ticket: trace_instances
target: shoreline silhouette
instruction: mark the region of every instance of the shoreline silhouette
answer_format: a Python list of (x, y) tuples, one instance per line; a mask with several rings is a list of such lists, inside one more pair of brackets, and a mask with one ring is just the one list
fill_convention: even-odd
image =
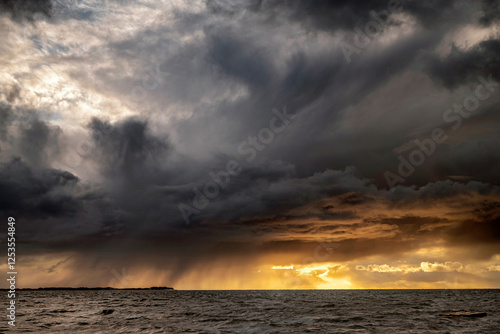
[[(174, 290), (174, 288), (172, 287), (159, 287), (137, 288), (124, 288), (102, 287), (79, 287), (75, 288), (71, 287), (41, 287), (39, 288), (16, 288), (16, 291), (34, 291), (69, 290)], [(4, 289), (0, 289), (0, 291), (7, 291), (10, 289), (2, 288)]]

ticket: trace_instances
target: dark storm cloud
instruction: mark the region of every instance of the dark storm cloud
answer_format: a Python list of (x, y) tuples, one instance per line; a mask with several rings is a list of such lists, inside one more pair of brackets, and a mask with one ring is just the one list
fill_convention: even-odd
[(0, 0), (0, 10), (9, 14), (14, 20), (19, 21), (25, 19), (31, 21), (35, 19), (36, 14), (42, 14), (46, 16), (51, 16), (53, 5), (51, 0)]
[(0, 102), (0, 139), (4, 145), (4, 155), (0, 161), (5, 161), (9, 159), (9, 155), (18, 156), (22, 158), (24, 162), (37, 169), (46, 167), (50, 165), (58, 154), (60, 149), (59, 138), (62, 133), (61, 128), (43, 120), (40, 120), (39, 116), (35, 110), (18, 107), (12, 105), (4, 102)]
[[(12, 118), (19, 110), (7, 104), (0, 104), (0, 131), (16, 137), (10, 142), (17, 154), (3, 160), (0, 170), (0, 208), (3, 212), (49, 219), (46, 226), (30, 220), (22, 239), (33, 246), (60, 251), (81, 250), (75, 265), (92, 266), (86, 256), (114, 266), (137, 264), (164, 266), (166, 258), (178, 277), (192, 266), (219, 258), (264, 256), (280, 252), (293, 254), (299, 263), (318, 246), (317, 238), (334, 238), (344, 243), (327, 261), (350, 261), (380, 254), (396, 260), (406, 254), (442, 241), (454, 247), (476, 248), (483, 259), (496, 253), (498, 239), (498, 191), (492, 184), (498, 181), (497, 139), (467, 140), (438, 149), (429, 169), (421, 168), (414, 186), (400, 185), (387, 192), (376, 180), (392, 165), (393, 149), (414, 137), (417, 116), (423, 108), (434, 111), (433, 101), (413, 97), (412, 90), (429, 84), (416, 74), (423, 60), (428, 66), (428, 73), (448, 88), (456, 88), (480, 75), (498, 77), (498, 40), (485, 41), (467, 50), (455, 49), (442, 61), (434, 53), (451, 30), (474, 20), (463, 16), (475, 6), (462, 1), (402, 1), (403, 12), (417, 19), (418, 26), (397, 37), (397, 42), (374, 42), (347, 65), (340, 48), (329, 48), (333, 31), (353, 34), (352, 29), (374, 19), (369, 12), (387, 10), (389, 1), (258, 1), (229, 3), (213, 0), (206, 3), (208, 11), (199, 13), (173, 12), (176, 20), (171, 26), (136, 31), (108, 44), (114, 64), (107, 64), (104, 56), (93, 72), (72, 62), (74, 79), (83, 80), (93, 74), (99, 83), (91, 87), (123, 101), (130, 96), (130, 88), (143, 86), (152, 64), (166, 74), (155, 89), (146, 92), (149, 97), (129, 110), (142, 116), (127, 118), (118, 113), (117, 122), (95, 118), (85, 127), (94, 147), (79, 168), (99, 181), (98, 191), (81, 191), (90, 186), (71, 173), (49, 167), (60, 153), (60, 131), (71, 132), (36, 117), (23, 121), (11, 132)], [(249, 164), (236, 151), (239, 143), (269, 125), (272, 109), (285, 107), (297, 118)], [(214, 178), (208, 173), (224, 170), (229, 160), (239, 161), (242, 170), (186, 225), (178, 206), (182, 203), (192, 206), (195, 196)], [(343, 119), (365, 103), (370, 106), (357, 116), (353, 129), (345, 129)], [(495, 2), (483, 1), (485, 15), (480, 24), (492, 24)], [(449, 210), (445, 213), (400, 213), (430, 207), (437, 203)], [(81, 20), (99, 19), (91, 8), (75, 14)], [(468, 184), (446, 180), (452, 175), (473, 179)], [(19, 103), (19, 93), (5, 94), (8, 103)], [(151, 101), (157, 102), (162, 107), (148, 115)], [(366, 116), (369, 128), (356, 128)], [(382, 90), (393, 81), (392, 92)], [(471, 200), (489, 197), (480, 204)], [(74, 15), (63, 11), (57, 17)], [(383, 95), (382, 102), (371, 104)], [(160, 119), (157, 125), (148, 119)], [(394, 114), (383, 115), (389, 108)]]
[(258, 87), (263, 90), (271, 81), (272, 74), (272, 69), (266, 57), (266, 51), (254, 46), (250, 43), (237, 38), (228, 33), (223, 35), (219, 33), (211, 35), (210, 50), (208, 54), (208, 60), (219, 68), (225, 75), (239, 79), (246, 83), (252, 87)]
[[(262, 163), (256, 166), (245, 165), (240, 175), (233, 178), (228, 186), (195, 218), (188, 232), (177, 208), (178, 203), (189, 201), (194, 197), (193, 187), (201, 188), (210, 178), (200, 179), (200, 172), (194, 172), (190, 183), (181, 184), (174, 176), (181, 173), (169, 173), (162, 160), (154, 159), (165, 154), (168, 146), (163, 140), (150, 133), (147, 122), (131, 119), (112, 124), (94, 118), (88, 128), (102, 154), (94, 160), (101, 164), (103, 175), (134, 185), (126, 191), (114, 191), (117, 183), (111, 183), (106, 194), (94, 203), (101, 208), (100, 224), (102, 233), (106, 236), (113, 235), (120, 240), (127, 240), (130, 232), (134, 230), (135, 243), (153, 242), (152, 235), (173, 241), (164, 244), (164, 254), (174, 254), (182, 250), (183, 265), (179, 264), (178, 271), (203, 261), (199, 253), (202, 245), (211, 249), (205, 254), (218, 255), (217, 249), (225, 249), (228, 237), (239, 239), (238, 247), (231, 245), (234, 252), (238, 249), (248, 255), (249, 250), (258, 247), (251, 252), (264, 254), (270, 248), (257, 246), (259, 236), (272, 238), (275, 233), (296, 233), (310, 236), (314, 231), (329, 232), (331, 236), (339, 236), (345, 238), (344, 249), (337, 252), (330, 260), (347, 261), (375, 254), (396, 255), (416, 249), (423, 243), (442, 236), (443, 228), (437, 228), (425, 233), (418, 231), (425, 225), (441, 224), (443, 220), (438, 217), (408, 217), (397, 220), (366, 220), (361, 224), (336, 224), (318, 229), (317, 223), (305, 223), (284, 229), (275, 224), (294, 219), (306, 219), (310, 218), (342, 220), (357, 218), (351, 213), (341, 215), (324, 212), (325, 205), (317, 201), (325, 198), (336, 199), (340, 205), (337, 211), (348, 206), (359, 208), (387, 198), (397, 207), (404, 205), (422, 205), (466, 194), (491, 194), (493, 190), (487, 184), (475, 183), (464, 184), (448, 182), (432, 184), (418, 190), (399, 186), (389, 194), (379, 190), (367, 181), (354, 176), (355, 171), (351, 169), (344, 171), (326, 171), (307, 178), (299, 178), (292, 165), (280, 163)], [(391, 237), (391, 243), (388, 247), (387, 236), (383, 234), (378, 239), (373, 233), (370, 240), (362, 235), (355, 239), (346, 234), (374, 224), (396, 226), (405, 234)], [(295, 240), (289, 240), (298, 249), (314, 248), (314, 242)], [(82, 236), (68, 244), (68, 248), (80, 243), (87, 244), (89, 236)], [(186, 250), (174, 239), (194, 246)], [(401, 240), (412, 236), (417, 237), (420, 242)], [(77, 210), (66, 202), (65, 210)], [(471, 245), (479, 242), (479, 238), (471, 238)], [(306, 208), (296, 213), (289, 212), (300, 207)], [(65, 197), (70, 204), (76, 203), (71, 198)], [(481, 211), (490, 210), (488, 206), (482, 206)], [(49, 211), (50, 205), (46, 204), (43, 209)], [(183, 175), (181, 179), (189, 180), (189, 176)], [(102, 237), (96, 235), (95, 243)], [(276, 247), (282, 247), (282, 243), (277, 243)]]
[(328, 170), (306, 178), (297, 177), (296, 172), (287, 165), (262, 164), (258, 167), (243, 167), (243, 170), (226, 189), (222, 190), (222, 194), (213, 201), (194, 221), (199, 221), (205, 219), (216, 221), (236, 221), (243, 219), (257, 220), (266, 217), (280, 218), (288, 215), (289, 210), (300, 207), (322, 198), (354, 191), (371, 191), (371, 186), (368, 181), (356, 178), (353, 170), (337, 171)]
[(351, 29), (360, 24), (365, 23), (371, 19), (369, 12), (375, 9), (381, 9), (387, 6), (387, 1), (373, 1), (368, 3), (360, 1), (339, 1), (317, 0), (312, 1), (264, 0), (262, 1), (254, 1), (251, 7), (264, 13), (271, 12), (273, 16), (282, 13), (288, 15), (291, 20), (299, 20), (310, 26), (321, 29)]
[(80, 208), (80, 201), (71, 194), (71, 190), (78, 182), (78, 178), (70, 173), (63, 171), (51, 169), (34, 169), (24, 162), (19, 158), (15, 158), (8, 162), (1, 163), (0, 168), (0, 210), (7, 214), (14, 214), (17, 216), (29, 216), (43, 218), (65, 215), (66, 216), (73, 216)]
[[(196, 168), (186, 169), (189, 159), (184, 158), (176, 162), (169, 162), (169, 156), (176, 154), (166, 141), (151, 134), (147, 122), (131, 118), (113, 125), (95, 118), (88, 126), (97, 150), (91, 157), (100, 167), (101, 172), (107, 179), (107, 197), (103, 199), (101, 207), (104, 217), (120, 217), (121, 223), (132, 229), (140, 227), (137, 221), (146, 221), (147, 229), (161, 231), (173, 226), (186, 224), (177, 206), (182, 202), (190, 205), (196, 195), (193, 189), (203, 190), (206, 184), (213, 181), (208, 172), (223, 170), (228, 160), (222, 159), (208, 166), (196, 161), (191, 161)], [(366, 181), (358, 179), (352, 175), (353, 170), (339, 171), (326, 171), (307, 178), (297, 178), (292, 165), (274, 162), (263, 162), (256, 165), (250, 164), (242, 165), (242, 172), (232, 178), (228, 186), (220, 190), (220, 194), (192, 221), (196, 223), (222, 223), (271, 215), (303, 205), (325, 196), (369, 188)]]
[[(182, 202), (190, 203), (195, 194), (192, 189), (196, 186), (203, 190), (203, 185), (211, 179), (195, 170), (190, 174), (182, 176), (178, 171), (186, 161), (170, 171), (164, 161), (168, 146), (165, 140), (151, 135), (147, 122), (131, 119), (114, 124), (95, 119), (88, 126), (96, 145), (96, 152), (92, 159), (100, 165), (102, 174), (110, 181), (105, 184), (103, 196), (86, 196), (73, 197), (70, 192), (57, 192), (71, 180), (73, 185), (77, 183), (77, 178), (68, 173), (60, 171), (62, 179), (60, 183), (45, 181), (49, 172), (44, 169), (34, 170), (20, 160), (16, 160), (16, 167), (6, 168), (2, 179), (15, 179), (5, 187), (5, 193), (15, 202), (20, 202), (18, 207), (9, 206), (9, 210), (20, 209), (26, 204), (20, 199), (24, 198), (36, 204), (33, 211), (56, 216), (61, 213), (74, 214), (90, 200), (99, 214), (99, 224), (104, 235), (119, 235), (132, 230), (143, 229), (136, 236), (146, 238), (151, 231), (179, 234), (186, 228), (177, 205)], [(212, 226), (262, 217), (273, 216), (327, 196), (368, 189), (367, 182), (353, 177), (352, 170), (340, 171), (328, 171), (303, 179), (297, 178), (292, 167), (286, 164), (264, 163), (255, 166), (245, 166), (243, 172), (232, 180), (229, 186), (194, 220), (194, 224), (208, 224)], [(36, 132), (42, 140), (33, 146), (42, 151), (50, 130), (38, 121), (21, 136), (28, 136)], [(23, 194), (24, 187), (20, 180), (26, 179), (29, 184), (34, 184), (37, 176), (46, 187), (40, 191), (42, 199), (36, 199), (34, 194)], [(225, 233), (212, 232), (212, 243), (223, 242)], [(25, 154), (32, 162), (43, 159), (30, 151)], [(17, 169), (23, 176), (12, 178), (10, 173)], [(240, 230), (236, 222), (234, 231)], [(184, 178), (188, 183), (181, 183)], [(210, 169), (202, 166), (205, 171)]]
[[(180, 202), (189, 202), (194, 196), (193, 187), (202, 188), (207, 179), (206, 175), (211, 168), (222, 168), (223, 161), (208, 165), (193, 161), (199, 167), (190, 174), (180, 171), (182, 165), (187, 165), (186, 161), (181, 161), (177, 167), (177, 173), (167, 173), (161, 160), (155, 159), (156, 153), (160, 156), (166, 152), (165, 141), (156, 137), (149, 131), (147, 122), (130, 119), (114, 124), (95, 119), (88, 127), (96, 143), (99, 154), (94, 159), (98, 161), (105, 176), (131, 186), (134, 192), (116, 192), (116, 184), (107, 189), (108, 193), (101, 203), (102, 208), (100, 222), (104, 235), (121, 235), (126, 239), (133, 229), (138, 244), (147, 243), (151, 240), (150, 232), (166, 238), (178, 238), (193, 247), (186, 249), (174, 242), (163, 242), (165, 254), (174, 255), (181, 251), (183, 262), (176, 268), (181, 271), (194, 264), (204, 262), (200, 254), (202, 246), (209, 247), (202, 254), (223, 255), (224, 251), (218, 252), (213, 249), (241, 249), (244, 255), (256, 247), (255, 253), (265, 253), (265, 249), (274, 249), (273, 247), (261, 249), (257, 242), (248, 240), (248, 229), (243, 228), (238, 221), (243, 220), (248, 223), (285, 217), (290, 218), (287, 211), (310, 203), (320, 199), (354, 192), (372, 196), (376, 188), (365, 181), (352, 176), (352, 171), (341, 172), (329, 171), (318, 173), (313, 177), (301, 178), (291, 164), (266, 164), (245, 166), (241, 174), (204, 210), (196, 217), (188, 235), (183, 234), (185, 227), (177, 207)], [(389, 247), (386, 237), (376, 240), (361, 238), (346, 239), (345, 248), (329, 260), (347, 261), (375, 254), (400, 256), (399, 254), (419, 248), (421, 244), (417, 242), (403, 241), (394, 236)], [(443, 185), (437, 184), (418, 191), (402, 187), (395, 190), (393, 197), (398, 201), (409, 202), (429, 198), (439, 200), (463, 191), (463, 187), (456, 184)], [(314, 249), (315, 243), (293, 240), (289, 243), (296, 249)], [(272, 237), (274, 229), (271, 221), (268, 229), (255, 229), (256, 235)], [(227, 238), (242, 238), (238, 247), (227, 244)], [(306, 234), (317, 228), (313, 224), (296, 231)], [(311, 216), (325, 219), (325, 215), (312, 214)], [(80, 243), (77, 239), (70, 242), (71, 246)], [(275, 243), (276, 249), (283, 247), (283, 243)], [(86, 243), (86, 237), (82, 236), (81, 243)], [(290, 217), (304, 217), (304, 213)], [(148, 250), (142, 246), (143, 253)], [(488, 191), (488, 184), (483, 188)], [(298, 85), (302, 80), (296, 79)]]
[[(338, 135), (339, 126), (347, 108), (356, 106), (366, 97), (395, 77), (408, 70), (413, 68), (419, 53), (422, 49), (429, 49), (437, 45), (444, 31), (433, 31), (401, 42), (375, 55), (365, 58), (361, 58), (350, 66), (345, 66), (345, 59), (329, 58), (320, 59), (304, 56), (298, 56), (290, 62), (290, 67), (277, 95), (281, 97), (280, 102), (287, 105), (290, 109), (303, 109), (314, 105), (314, 109), (296, 122), (300, 130), (297, 134), (301, 139), (293, 143), (293, 149), (277, 146), (271, 148), (273, 155), (280, 159), (294, 162), (300, 172), (310, 173), (325, 168), (340, 169), (347, 165), (355, 165), (364, 175), (375, 177), (383, 172), (390, 160), (381, 158), (377, 163), (366, 164), (366, 155), (360, 154), (356, 147), (365, 142), (370, 148), (370, 152), (378, 151), (377, 155), (392, 154), (393, 140), (379, 134), (372, 137), (371, 130), (364, 133), (356, 133), (347, 138)], [(347, 151), (344, 146), (349, 142), (355, 148)], [(397, 100), (398, 96), (387, 96), (388, 100)], [(406, 132), (406, 130), (394, 128), (388, 130)], [(336, 154), (329, 154), (335, 150)]]
[[(89, 129), (105, 154), (102, 163), (104, 174), (134, 180), (135, 191), (129, 194), (109, 192), (103, 203), (115, 203), (105, 209), (102, 219), (103, 232), (112, 234), (119, 224), (147, 228), (134, 236), (145, 241), (150, 239), (148, 230), (159, 235), (181, 238), (190, 243), (222, 246), (229, 235), (242, 239), (241, 247), (246, 251), (255, 246), (248, 234), (248, 230), (264, 237), (283, 230), (277, 227), (274, 222), (300, 218), (341, 219), (356, 218), (351, 215), (325, 215), (322, 203), (316, 212), (288, 214), (289, 210), (307, 205), (323, 198), (338, 198), (339, 204), (359, 207), (384, 198), (386, 194), (379, 191), (367, 181), (353, 177), (353, 170), (339, 171), (327, 171), (301, 180), (290, 165), (273, 163), (256, 166), (244, 166), (242, 173), (233, 179), (228, 187), (221, 191), (220, 195), (195, 219), (189, 234), (185, 236), (183, 223), (176, 205), (180, 202), (188, 201), (193, 197), (192, 188), (196, 186), (202, 189), (204, 183), (197, 173), (193, 174), (193, 183), (182, 185), (165, 173), (150, 179), (145, 175), (138, 179), (141, 173), (147, 174), (152, 170), (166, 170), (158, 160), (150, 160), (150, 153), (156, 151), (159, 139), (150, 134), (146, 123), (132, 119), (111, 125), (96, 119), (90, 124)], [(464, 184), (445, 182), (431, 185), (417, 190), (398, 186), (389, 197), (397, 206), (431, 202), (457, 196), (466, 193), (490, 194), (492, 190), (488, 185), (477, 183)], [(393, 237), (392, 247), (383, 248), (384, 242), (360, 239), (351, 241), (347, 234), (346, 253), (340, 251), (334, 258), (340, 260), (349, 260), (374, 254), (390, 254), (396, 248), (403, 252), (419, 247), (419, 242), (400, 241), (398, 236)], [(367, 221), (363, 224), (349, 226), (355, 229), (372, 224), (397, 225), (406, 237), (416, 234), (423, 225), (440, 224), (443, 220), (438, 217), (409, 217), (396, 221)], [(285, 230), (289, 232), (308, 234), (317, 229), (316, 224), (302, 224), (302, 228), (294, 227)], [(123, 168), (123, 158), (130, 159), (133, 172)], [(198, 256), (196, 248), (191, 251), (183, 250), (185, 257)], [(175, 252), (177, 243), (170, 243), (165, 252)], [(124, 144), (133, 141), (130, 153), (116, 153), (126, 151)], [(343, 225), (336, 225), (328, 229), (334, 235)], [(309, 247), (301, 241), (292, 241), (300, 249)], [(423, 234), (419, 236), (429, 239), (434, 233)], [(351, 245), (360, 250), (353, 253)], [(144, 160), (152, 164), (146, 167)]]
[[(279, 15), (283, 15), (294, 21), (302, 22), (312, 28), (330, 30), (343, 29), (350, 30), (357, 26), (363, 26), (368, 22), (374, 20), (371, 11), (379, 13), (384, 13), (383, 20), (392, 19), (387, 17), (386, 13), (390, 13), (390, 9), (397, 9), (393, 12), (398, 13), (402, 11), (413, 16), (425, 26), (429, 27), (441, 23), (446, 19), (450, 19), (450, 15), (453, 11), (456, 2), (449, 0), (428, 0), (418, 1), (396, 0), (390, 1), (386, 0), (366, 1), (358, 0), (354, 1), (346, 0), (336, 1), (322, 0), (304, 1), (282, 0), (258, 0), (250, 2), (249, 9), (267, 13), (271, 16)], [(392, 20), (391, 24), (398, 24), (397, 20)]]
[(482, 6), (484, 14), (480, 19), (479, 21), (482, 25), (487, 26), (489, 26), (496, 22), (500, 20), (500, 2), (497, 0), (483, 0), (482, 2)]
[(491, 39), (480, 42), (470, 49), (464, 50), (454, 47), (449, 55), (445, 59), (433, 58), (430, 62), (428, 70), (431, 75), (442, 82), (447, 88), (454, 88), (464, 83), (471, 81), (477, 81), (477, 76), (482, 76), (486, 79), (491, 77), (496, 81), (500, 81), (500, 66), (498, 60), (500, 57), (500, 39)]
[[(345, 60), (340, 52), (332, 54), (321, 53), (312, 55), (304, 50), (293, 52), (281, 62), (282, 71), (275, 68), (271, 50), (265, 52), (260, 48), (256, 48), (251, 41), (263, 37), (258, 33), (248, 42), (249, 37), (237, 37), (223, 31), (213, 29), (205, 32), (209, 41), (218, 41), (210, 44), (210, 54), (225, 54), (216, 58), (208, 56), (204, 57), (210, 67), (215, 66), (230, 77), (247, 84), (253, 93), (233, 102), (227, 101), (218, 105), (215, 114), (198, 112), (190, 119), (179, 123), (179, 132), (195, 134), (207, 129), (212, 129), (233, 142), (235, 136), (242, 136), (259, 130), (269, 122), (270, 110), (275, 107), (287, 106), (290, 114), (306, 114), (282, 135), (284, 142), (273, 144), (263, 155), (291, 162), (297, 166), (300, 173), (304, 176), (326, 168), (343, 169), (347, 165), (357, 165), (361, 168), (376, 167), (369, 164), (360, 164), (359, 159), (365, 159), (353, 151), (343, 150), (336, 155), (317, 153), (322, 150), (335, 150), (339, 138), (333, 138), (346, 107), (354, 106), (365, 97), (397, 75), (412, 67), (421, 49), (433, 49), (439, 42), (446, 30), (442, 29), (431, 32), (425, 32), (413, 38), (409, 38), (370, 57), (363, 55), (351, 66), (346, 66)], [(195, 47), (182, 59), (192, 59), (205, 52), (203, 47)], [(215, 130), (221, 120), (226, 120), (231, 127)], [(390, 152), (394, 145), (392, 141), (386, 143), (386, 149)], [(177, 81), (182, 85), (185, 79), (185, 72)], [(215, 53), (215, 47), (219, 47), (223, 50)], [(309, 158), (309, 154), (314, 154), (315, 158)], [(199, 64), (194, 59), (191, 64)], [(165, 71), (169, 70), (167, 61)], [(203, 77), (207, 72), (198, 74)]]
[[(348, 165), (356, 165), (371, 177), (381, 174), (388, 166), (380, 166), (376, 173), (372, 170), (379, 164), (361, 164), (361, 155), (354, 151), (345, 150), (336, 155), (318, 154), (318, 150), (334, 147), (338, 138), (328, 138), (327, 133), (334, 133), (345, 108), (354, 106), (366, 96), (412, 66), (420, 50), (432, 50), (439, 43), (448, 28), (437, 28), (431, 32), (417, 33), (406, 40), (373, 55), (361, 54), (357, 62), (347, 68), (341, 52), (312, 54), (304, 50), (293, 52), (285, 59), (277, 59), (273, 50), (263, 43), (266, 33), (265, 29), (255, 29), (248, 33), (243, 27), (243, 33), (236, 28), (234, 33), (228, 28), (214, 28), (210, 25), (203, 32), (205, 38), (181, 46), (177, 55), (167, 58), (160, 68), (175, 75), (175, 81), (165, 84), (165, 95), (172, 99), (196, 103), (211, 86), (199, 84), (205, 82), (208, 76), (219, 78), (219, 74), (246, 85), (252, 91), (249, 96), (232, 102), (226, 101), (217, 105), (216, 114), (198, 109), (190, 119), (178, 123), (177, 130), (195, 139), (197, 133), (211, 129), (220, 133), (222, 141), (227, 140), (234, 141), (235, 136), (258, 130), (267, 122), (271, 108), (287, 105), (292, 114), (298, 114), (314, 105), (314, 111), (300, 124), (301, 140), (294, 148), (290, 150), (290, 140), (299, 134), (293, 130), (286, 137), (287, 147), (277, 145), (265, 154), (294, 163), (304, 176), (328, 168), (341, 169)], [(251, 17), (244, 17), (241, 22), (242, 27), (256, 24)], [(394, 146), (391, 140), (377, 150), (390, 152)], [(305, 154), (316, 153), (313, 159), (297, 159), (298, 152)], [(222, 129), (218, 125), (223, 120), (232, 126)], [(282, 71), (277, 69), (276, 62), (286, 69)], [(414, 9), (429, 8), (428, 3)], [(388, 159), (380, 159), (380, 164), (387, 164)], [(216, 80), (223, 88), (224, 80)], [(446, 6), (447, 2), (439, 2), (439, 6)], [(372, 140), (374, 144), (380, 144), (380, 140)], [(204, 21), (198, 17), (197, 25)], [(357, 2), (354, 7), (362, 5)]]
[[(254, 96), (250, 96), (247, 100), (228, 105), (228, 109), (241, 111), (237, 116), (242, 118), (241, 112), (253, 112), (249, 119), (259, 119), (255, 114), (256, 109), (264, 111), (272, 106), (287, 105), (294, 111), (298, 111), (320, 98), (326, 93), (331, 93), (330, 101), (324, 101), (337, 104), (336, 109), (342, 109), (347, 104), (336, 96), (348, 92), (349, 96), (344, 99), (352, 103), (351, 95), (367, 94), (397, 73), (409, 66), (419, 50), (423, 48), (428, 48), (439, 41), (440, 32), (417, 37), (365, 62), (360, 60), (358, 65), (345, 69), (345, 60), (340, 53), (312, 55), (303, 50), (291, 54), (289, 58), (284, 60), (286, 71), (280, 75), (277, 71), (272, 69), (272, 63), (271, 52), (252, 46), (252, 40), (244, 39), (219, 30), (210, 30), (207, 37), (212, 40), (210, 54), (208, 58), (209, 62), (219, 67), (226, 73), (248, 83), (251, 87), (258, 86), (263, 91), (270, 83), (272, 73), (274, 83), (273, 90), (268, 92), (259, 92), (258, 100), (253, 100)], [(252, 108), (241, 108), (239, 104), (255, 104)], [(364, 84), (360, 84), (358, 77), (365, 77)], [(331, 105), (324, 105), (320, 110), (330, 109)], [(336, 87), (339, 91), (331, 92), (332, 87)], [(261, 36), (253, 36), (253, 40), (258, 40)], [(380, 75), (379, 70), (383, 70), (384, 76)], [(321, 124), (329, 124), (324, 122), (317, 122)]]
[(129, 119), (119, 124), (113, 125), (101, 120), (94, 118), (88, 126), (97, 149), (97, 156), (93, 158), (98, 159), (103, 175), (112, 179), (117, 177), (122, 181), (129, 182), (136, 186), (140, 186), (144, 184), (149, 183), (155, 178), (159, 166), (165, 159), (168, 149), (168, 145), (166, 138), (162, 139), (156, 137), (150, 134), (148, 129), (147, 122), (136, 119)]
[(73, 216), (82, 208), (82, 199), (75, 195), (75, 188), (79, 181), (75, 175), (63, 170), (54, 169), (50, 167), (53, 160), (59, 153), (59, 137), (62, 132), (60, 128), (40, 119), (38, 113), (34, 110), (17, 107), (4, 103), (0, 103), (0, 138), (4, 147), (0, 161), (0, 210), (7, 214), (25, 217), (37, 217), (43, 219), (62, 216)]

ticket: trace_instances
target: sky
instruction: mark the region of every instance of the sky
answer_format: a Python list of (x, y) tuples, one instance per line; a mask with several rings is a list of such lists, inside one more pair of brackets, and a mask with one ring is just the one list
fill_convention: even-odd
[[(500, 288), (500, 4), (498, 0), (347, 1), (307, 0), (191, 0), (62, 1), (4, 0), (0, 4), (0, 218), (5, 221), (0, 243), (5, 251), (8, 216), (16, 219), (17, 287), (86, 286), (139, 287), (164, 286), (185, 289)], [(7, 272), (5, 252), (0, 270)]]

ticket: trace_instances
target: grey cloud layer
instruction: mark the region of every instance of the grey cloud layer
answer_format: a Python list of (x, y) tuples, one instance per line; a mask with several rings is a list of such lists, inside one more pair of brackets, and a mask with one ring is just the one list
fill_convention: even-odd
[[(499, 169), (498, 108), (500, 101), (496, 94), (468, 122), (465, 130), (437, 149), (436, 154), (405, 183), (389, 191), (385, 189), (384, 171), (398, 166), (394, 150), (412, 139), (430, 135), (428, 129), (441, 125), (443, 111), (467, 94), (457, 91), (476, 81), (478, 74), (500, 80), (498, 35), (465, 49), (454, 47), (444, 57), (436, 51), (450, 32), (467, 25), (485, 28), (497, 23), (498, 1), (479, 1), (402, 1), (403, 15), (391, 18), (391, 23), (375, 37), (395, 34), (396, 43), (375, 40), (348, 64), (336, 44), (336, 33), (342, 33), (348, 42), (355, 35), (354, 28), (372, 20), (371, 11), (387, 10), (388, 1), (243, 1), (230, 5), (221, 1), (207, 1), (199, 12), (180, 7), (172, 12), (173, 21), (157, 16), (147, 28), (122, 35), (112, 41), (101, 40), (102, 56), (71, 53), (75, 45), (68, 45), (68, 54), (43, 56), (39, 62), (67, 66), (67, 75), (90, 91), (104, 91), (121, 102), (123, 108), (132, 106), (135, 116), (108, 117), (104, 109), (102, 117), (86, 118), (79, 124), (52, 121), (45, 110), (33, 110), (21, 104), (25, 85), (3, 92), (0, 107), (0, 212), (21, 217), (35, 217), (23, 238), (34, 248), (69, 250), (90, 245), (133, 244), (146, 253), (161, 244), (165, 255), (182, 253), (183, 266), (223, 253), (229, 243), (238, 254), (272, 253), (278, 249), (300, 253), (316, 246), (308, 237), (328, 235), (345, 241), (333, 260), (345, 261), (377, 254), (405, 253), (442, 237), (448, 245), (474, 247), (485, 241), (477, 257), (488, 258), (498, 253), (498, 201)], [(68, 12), (45, 1), (34, 7), (25, 2), (2, 1), (0, 5), (14, 20), (29, 19), (36, 12), (78, 19), (47, 22), (48, 30), (84, 21), (106, 22), (107, 9)], [(242, 171), (186, 226), (178, 208), (179, 202), (191, 205), (195, 192), (211, 180), (208, 172), (222, 170), (232, 158), (240, 163)], [(359, 213), (377, 203), (395, 211), (398, 206), (424, 207), (433, 201), (446, 204), (457, 199), (474, 217), (411, 216), (400, 218), (383, 218)], [(297, 118), (249, 163), (237, 150), (239, 144), (268, 125), (274, 108), (285, 107)], [(63, 168), (67, 146), (61, 139), (78, 134), (89, 139), (91, 153), (81, 157), (84, 162), (74, 168)], [(141, 86), (148, 98), (135, 102), (131, 91)], [(414, 24), (405, 34), (398, 35), (390, 29)], [(81, 177), (78, 168), (96, 171), (88, 180)], [(461, 196), (484, 197), (482, 202), (466, 203)], [(42, 227), (50, 237), (46, 243), (38, 242)], [(452, 96), (438, 103), (432, 95)], [(374, 225), (388, 228), (383, 232), (369, 229)], [(144, 81), (159, 84), (146, 90)]]

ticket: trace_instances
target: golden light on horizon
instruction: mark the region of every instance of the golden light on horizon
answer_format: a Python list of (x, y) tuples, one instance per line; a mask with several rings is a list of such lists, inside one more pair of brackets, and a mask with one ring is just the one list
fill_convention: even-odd
[[(111, 266), (103, 264), (97, 267), (92, 267), (92, 262), (78, 260), (69, 254), (65, 256), (52, 255), (23, 257), (25, 271), (29, 271), (30, 275), (19, 275), (19, 287), (77, 286), (108, 286), (116, 288), (141, 288), (153, 286), (171, 286), (179, 290), (185, 290), (286, 289), (355, 289), (448, 288), (490, 288), (495, 286), (494, 278), (500, 275), (500, 265), (492, 260), (479, 265), (464, 264), (456, 261), (433, 262), (425, 261), (416, 264), (400, 263), (361, 263), (352, 262), (340, 263), (335, 262), (265, 266), (261, 266), (257, 263), (245, 265), (229, 265), (223, 261), (217, 261), (210, 265), (197, 266), (179, 273), (167, 268), (163, 269), (141, 265), (127, 266)], [(5, 265), (1, 265), (0, 270), (6, 270)]]

